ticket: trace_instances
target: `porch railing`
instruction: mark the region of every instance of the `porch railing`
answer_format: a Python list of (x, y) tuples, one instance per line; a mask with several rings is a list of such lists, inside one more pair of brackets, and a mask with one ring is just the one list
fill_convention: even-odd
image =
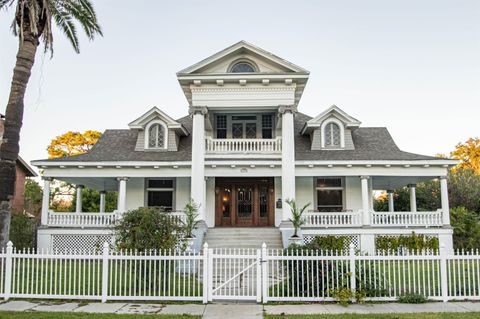
[(220, 139), (206, 138), (206, 153), (233, 153), (237, 154), (242, 153), (256, 153), (260, 154), (265, 153), (281, 153), (282, 147), (282, 141), (280, 137), (273, 139)]
[(114, 224), (118, 216), (117, 212), (105, 213), (88, 212), (88, 213), (83, 212), (81, 213), (69, 212), (71, 213), (63, 212), (49, 212), (48, 218), (47, 222), (49, 226), (70, 227), (106, 227), (110, 226)]
[(371, 212), (371, 222), (372, 226), (437, 226), (442, 226), (442, 211), (440, 210), (430, 212)]
[(344, 227), (361, 226), (362, 221), (361, 217), (361, 213), (359, 211), (353, 212), (322, 212), (310, 211), (304, 214), (304, 216), (306, 223), (303, 227), (326, 227), (324, 228), (333, 227)]

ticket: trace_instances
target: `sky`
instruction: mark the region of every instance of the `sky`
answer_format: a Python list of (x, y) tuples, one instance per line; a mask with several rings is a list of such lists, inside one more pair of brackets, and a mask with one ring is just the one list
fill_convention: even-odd
[[(311, 71), (310, 78), (298, 108), (301, 112), (314, 116), (334, 104), (361, 121), (363, 127), (379, 126), (387, 127), (400, 148), (406, 151), (428, 155), (447, 154), (460, 142), (480, 135), (480, 0), (399, 0), (279, 1), (207, 1), (197, 0), (155, 1), (92, 0), (105, 35), (91, 42), (81, 35), (81, 54), (76, 54), (61, 32), (55, 29), (53, 57), (39, 49), (25, 99), (25, 111), (20, 144), (20, 154), (27, 161), (46, 158), (48, 143), (63, 132), (122, 128), (155, 105), (174, 118), (188, 114), (188, 104), (176, 79), (177, 72), (241, 40), (247, 41)], [(18, 42), (9, 29), (15, 10), (0, 11), (0, 113), (5, 112)]]

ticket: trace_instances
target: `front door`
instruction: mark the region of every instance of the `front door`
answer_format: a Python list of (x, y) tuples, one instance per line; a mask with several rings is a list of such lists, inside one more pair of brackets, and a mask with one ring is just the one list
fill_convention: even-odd
[(216, 226), (272, 226), (274, 215), (274, 196), (273, 179), (269, 178), (216, 178)]

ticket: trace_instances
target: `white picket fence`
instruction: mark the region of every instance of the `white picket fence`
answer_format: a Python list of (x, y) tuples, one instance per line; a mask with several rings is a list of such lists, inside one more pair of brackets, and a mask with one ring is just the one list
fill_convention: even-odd
[(439, 252), (428, 252), (393, 254), (383, 252), (375, 255), (363, 255), (356, 252), (353, 246), (345, 252), (268, 249), (265, 245), (260, 249), (209, 249), (206, 244), (201, 252), (151, 251), (142, 254), (132, 251), (112, 252), (107, 244), (98, 252), (48, 252), (16, 251), (10, 242), (6, 250), (0, 253), (0, 296), (6, 300), (13, 298), (68, 299), (101, 300), (174, 301), (201, 301), (205, 303), (214, 300), (250, 300), (259, 302), (280, 301), (333, 301), (335, 291), (339, 289), (360, 290), (364, 295), (366, 300), (379, 301), (395, 300), (402, 295), (415, 293), (423, 295), (430, 300), (448, 301), (453, 300), (480, 300), (480, 254), (476, 251), (447, 254), (442, 247)]

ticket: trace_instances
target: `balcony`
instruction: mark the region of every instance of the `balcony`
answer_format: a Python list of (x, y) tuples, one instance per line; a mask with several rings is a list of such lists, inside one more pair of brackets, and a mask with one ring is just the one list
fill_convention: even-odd
[(272, 139), (222, 139), (206, 138), (206, 155), (215, 155), (219, 154), (224, 155), (257, 155), (267, 157), (278, 157), (281, 155), (282, 147), (282, 141), (280, 137)]

